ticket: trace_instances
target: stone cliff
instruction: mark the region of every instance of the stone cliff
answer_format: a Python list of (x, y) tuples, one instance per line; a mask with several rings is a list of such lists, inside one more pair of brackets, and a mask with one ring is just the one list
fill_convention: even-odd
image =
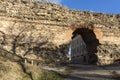
[[(34, 25), (36, 29), (34, 31), (34, 37), (37, 37), (37, 35), (41, 34), (41, 35), (46, 37), (47, 38), (47, 42), (45, 46), (44, 46), (48, 51), (47, 53), (50, 51), (47, 48), (54, 49), (53, 48), (57, 50), (51, 50), (53, 54), (54, 53), (62, 53), (60, 54), (65, 55), (68, 53), (68, 49), (71, 39), (73, 33), (77, 30), (78, 30), (77, 33), (81, 34), (84, 40), (87, 45), (88, 52), (90, 55), (91, 62), (94, 62), (92, 61), (94, 57), (94, 56), (91, 55), (94, 53), (97, 55), (98, 59), (99, 60), (97, 60), (99, 64), (104, 64), (119, 63), (120, 59), (120, 15), (118, 14), (109, 14), (90, 12), (84, 11), (80, 11), (72, 10), (60, 5), (52, 3), (41, 2), (29, 0), (0, 0), (0, 30), (4, 32), (7, 36), (9, 34), (7, 30), (8, 30), (8, 28), (13, 26), (17, 28), (21, 25), (25, 26), (26, 25)], [(16, 35), (17, 29), (16, 32), (14, 31)]]

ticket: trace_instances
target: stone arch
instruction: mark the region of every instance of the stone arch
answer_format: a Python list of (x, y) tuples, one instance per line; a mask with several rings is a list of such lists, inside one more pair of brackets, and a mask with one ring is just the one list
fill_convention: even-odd
[(96, 53), (97, 53), (97, 47), (99, 44), (99, 39), (100, 39), (102, 35), (97, 29), (97, 34), (96, 32), (96, 28), (92, 25), (94, 24), (88, 23), (84, 24), (86, 23), (82, 24), (77, 25), (79, 24), (75, 25), (77, 24), (71, 26), (72, 31), (71, 35), (71, 37), (72, 35), (71, 40), (77, 36), (77, 35), (81, 35), (87, 47), (88, 57), (89, 55), (89, 60), (88, 60), (90, 64), (96, 64), (98, 60)]

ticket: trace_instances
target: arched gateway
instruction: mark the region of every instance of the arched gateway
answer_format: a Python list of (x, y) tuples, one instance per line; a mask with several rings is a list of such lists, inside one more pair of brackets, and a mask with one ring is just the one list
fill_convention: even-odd
[(74, 63), (79, 63), (84, 64), (88, 63), (92, 64), (96, 64), (98, 60), (97, 56), (96, 55), (97, 51), (97, 47), (99, 44), (98, 36), (95, 31), (94, 28), (89, 25), (84, 25), (77, 27), (77, 28), (73, 26), (74, 28), (71, 36), (71, 40), (70, 44), (69, 53), (70, 61)]

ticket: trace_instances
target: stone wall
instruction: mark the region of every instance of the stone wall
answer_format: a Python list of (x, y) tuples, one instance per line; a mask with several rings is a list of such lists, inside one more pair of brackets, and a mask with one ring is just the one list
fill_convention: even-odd
[[(112, 45), (119, 45), (117, 46), (112, 46), (116, 49), (120, 50), (119, 48), (120, 40), (120, 16), (118, 13), (117, 15), (111, 14), (98, 13), (86, 11), (80, 11), (72, 10), (60, 5), (52, 3), (39, 2), (33, 1), (27, 0), (29, 1), (21, 0), (0, 0), (0, 30), (7, 34), (7, 31), (8, 27), (12, 27), (15, 22), (17, 24), (13, 27), (18, 27), (19, 23), (21, 25), (27, 24), (28, 25), (33, 25), (37, 28), (36, 29), (34, 32), (34, 37), (35, 37), (40, 34), (41, 34), (47, 38), (48, 42), (46, 45), (48, 47), (57, 47), (61, 49), (63, 49), (63, 51), (66, 51), (63, 53), (67, 53), (68, 49), (69, 43), (71, 40), (72, 33), (77, 29), (80, 28), (84, 28), (92, 30), (96, 36), (96, 37), (101, 45), (106, 45), (106, 43)], [(65, 49), (61, 48), (61, 45), (67, 45), (67, 47)], [(100, 50), (104, 50), (104, 47), (101, 47)], [(100, 52), (102, 53), (102, 55), (107, 53), (105, 52)], [(115, 55), (114, 54), (114, 49), (113, 51), (111, 54)], [(108, 50), (110, 49), (112, 48), (108, 48)], [(99, 56), (99, 55), (97, 56), (101, 59)], [(90, 37), (91, 36), (87, 37), (90, 38)], [(58, 52), (60, 52), (59, 49)], [(99, 53), (99, 48), (98, 51)], [(120, 53), (119, 51), (118, 53)], [(51, 44), (53, 45), (50, 45)], [(103, 57), (104, 59), (104, 56)]]

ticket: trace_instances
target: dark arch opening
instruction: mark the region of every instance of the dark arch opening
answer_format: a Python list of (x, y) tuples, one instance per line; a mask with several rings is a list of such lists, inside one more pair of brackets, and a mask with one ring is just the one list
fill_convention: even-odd
[(81, 35), (86, 45), (89, 58), (88, 63), (92, 64), (96, 64), (98, 62), (98, 58), (96, 54), (98, 52), (97, 47), (99, 45), (99, 41), (96, 37), (95, 32), (94, 34), (93, 30), (85, 28), (79, 28), (75, 30), (72, 34), (72, 39), (74, 39), (77, 35)]

